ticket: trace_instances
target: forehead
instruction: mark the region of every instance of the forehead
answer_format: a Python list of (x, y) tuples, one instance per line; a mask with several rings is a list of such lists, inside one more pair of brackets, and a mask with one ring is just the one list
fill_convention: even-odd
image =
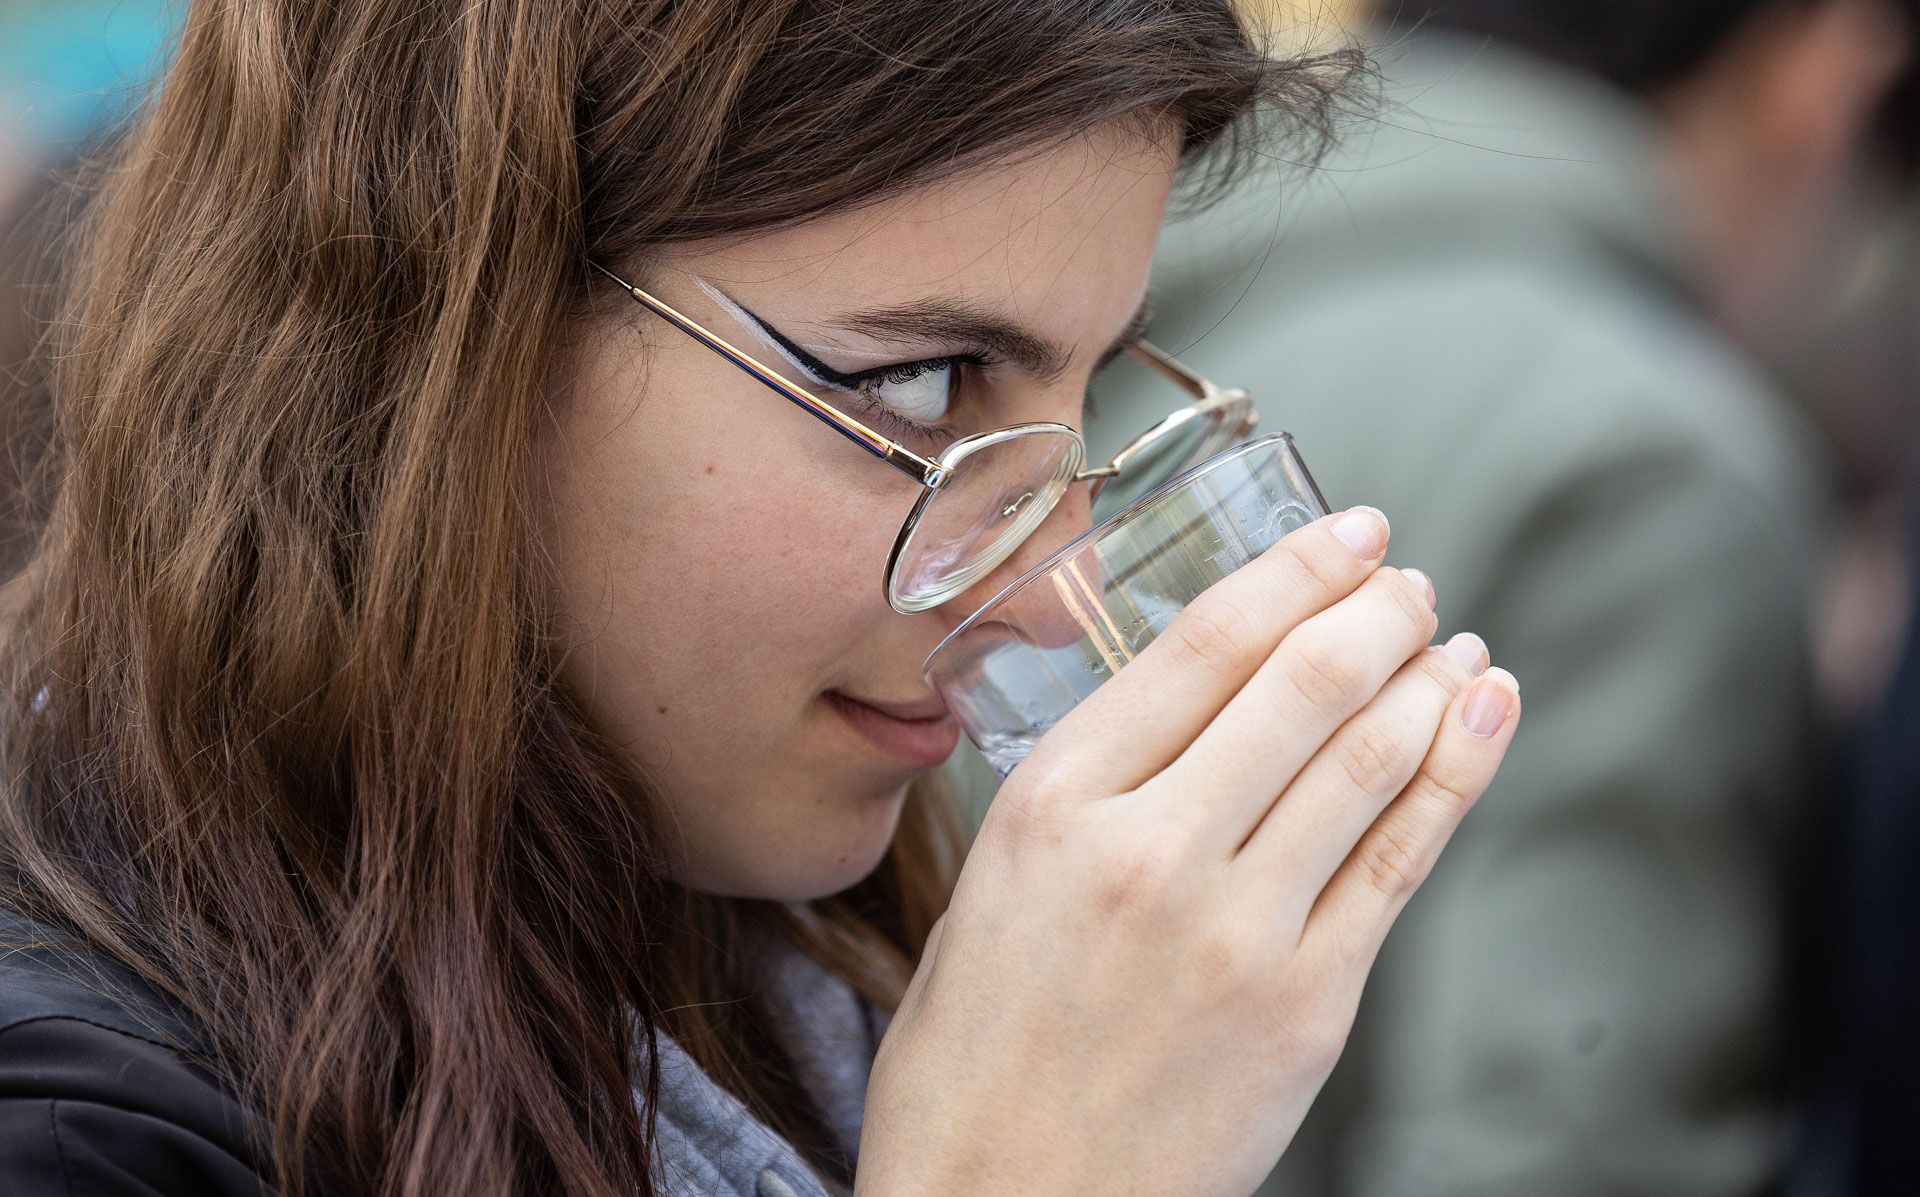
[(954, 176), (875, 203), (752, 237), (688, 246), (668, 257), (668, 264), (763, 298), (802, 294), (813, 307), (851, 308), (935, 294), (995, 306), (1033, 329), (1082, 349), (1085, 340), (1111, 337), (1132, 313), (1143, 295), (1154, 242), (1177, 164), (1177, 143), (1171, 131), (1163, 137), (1113, 125), (994, 166)]

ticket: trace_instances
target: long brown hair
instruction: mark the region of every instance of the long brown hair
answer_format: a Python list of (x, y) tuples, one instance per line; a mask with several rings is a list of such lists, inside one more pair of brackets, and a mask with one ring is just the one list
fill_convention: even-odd
[(667, 1031), (758, 1114), (830, 1166), (803, 1095), (767, 1057), (771, 1036), (742, 983), (744, 927), (771, 922), (883, 1007), (895, 1003), (947, 895), (960, 850), (950, 804), (929, 789), (914, 793), (881, 868), (801, 921), (774, 904), (708, 899), (673, 885), (647, 797), (558, 685), (545, 603), (553, 585), (530, 533), (529, 462), (548, 364), (593, 295), (583, 259), (628, 260), (664, 243), (797, 221), (1127, 117), (1177, 120), (1194, 161), (1263, 106), (1311, 144), (1324, 134), (1349, 56), (1271, 63), (1255, 51), (1223, 0), (443, 0), (232, 0), (192, 4), (169, 71), (101, 170), (67, 274), (72, 296), (53, 347), (58, 496), (32, 561), (6, 594), (0, 902), (67, 928), (139, 971), (208, 1030), (223, 1074), (269, 1119), (281, 1184), (296, 1192), (316, 1161), (367, 1193), (652, 1193), (653, 1034)]

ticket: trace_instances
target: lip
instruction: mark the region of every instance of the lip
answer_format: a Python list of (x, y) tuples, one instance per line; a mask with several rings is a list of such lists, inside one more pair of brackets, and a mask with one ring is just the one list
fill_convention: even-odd
[(828, 706), (868, 742), (889, 756), (918, 768), (929, 768), (943, 763), (957, 746), (960, 733), (958, 723), (944, 707), (926, 704), (880, 706), (833, 690), (824, 695)]

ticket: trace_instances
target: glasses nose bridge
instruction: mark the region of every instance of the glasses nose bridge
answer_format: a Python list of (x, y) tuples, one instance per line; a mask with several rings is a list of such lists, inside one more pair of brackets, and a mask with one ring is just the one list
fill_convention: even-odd
[[(1073, 435), (1077, 462), (1060, 486), (1049, 508), (1028, 531), (1006, 546), (998, 560), (940, 601), (946, 603), (978, 589), (988, 579), (1013, 580), (1006, 572), (1007, 563), (1038, 562), (1032, 551), (1044, 528), (1059, 526), (1054, 514), (1074, 491), (1074, 483), (1086, 482), (1087, 526), (1091, 526), (1094, 508), (1108, 482), (1126, 473), (1132, 464), (1152, 455), (1153, 446), (1174, 443), (1175, 436), (1223, 414), (1237, 397), (1250, 406), (1243, 393), (1227, 391), (1143, 340), (1130, 347), (1133, 355), (1189, 399), (1187, 404), (1164, 417), (1121, 449), (1111, 460), (1099, 465), (1088, 465), (1086, 439), (1078, 430), (1064, 429)], [(965, 458), (955, 460), (952, 448), (937, 461), (945, 471), (934, 491), (944, 488)], [(1022, 492), (1000, 510), (1001, 518), (1014, 519), (1031, 495)], [(984, 433), (964, 439), (969, 442), (993, 440), (1014, 429), (1005, 429), (998, 433)], [(892, 570), (897, 562), (890, 563), (889, 593), (893, 586)]]

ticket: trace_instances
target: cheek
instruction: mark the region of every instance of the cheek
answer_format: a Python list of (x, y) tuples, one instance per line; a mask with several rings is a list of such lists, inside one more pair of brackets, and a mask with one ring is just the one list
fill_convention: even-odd
[[(670, 691), (687, 715), (738, 710), (740, 701), (792, 700), (825, 684), (828, 665), (859, 640), (863, 624), (876, 617), (875, 602), (848, 601), (880, 594), (872, 527), (847, 513), (844, 479), (770, 439), (766, 430), (706, 419), (671, 397), (692, 392), (663, 379), (638, 401), (604, 386), (564, 412), (548, 459), (554, 486), (552, 533), (563, 585), (562, 609), (600, 658), (614, 657), (625, 674)], [(776, 399), (727, 394), (725, 403), (771, 408)]]
[(862, 630), (874, 617), (871, 604), (848, 600), (879, 591), (877, 566), (857, 530), (834, 518), (840, 496), (790, 472), (783, 481), (725, 461), (680, 465), (666, 461), (654, 479), (666, 489), (651, 502), (636, 491), (624, 501), (615, 555), (608, 561), (610, 618), (627, 629), (636, 653), (661, 664), (678, 663), (690, 707), (729, 703), (727, 682), (746, 682), (762, 693), (810, 692), (822, 683), (829, 664), (859, 642)]
[(880, 505), (904, 507), (908, 499), (859, 491), (888, 473), (825, 430), (791, 426), (777, 397), (729, 391), (698, 409), (674, 397), (706, 392), (658, 367), (638, 401), (631, 382), (583, 383), (556, 405), (554, 425), (541, 446), (547, 544), (559, 582), (559, 635), (567, 654), (562, 676), (596, 726), (622, 748), (670, 811), (700, 874), (688, 880), (715, 891), (789, 893), (856, 880), (870, 840), (883, 849), (893, 814), (821, 741), (819, 692), (855, 677), (880, 625), (891, 617), (879, 581), (893, 529)]

